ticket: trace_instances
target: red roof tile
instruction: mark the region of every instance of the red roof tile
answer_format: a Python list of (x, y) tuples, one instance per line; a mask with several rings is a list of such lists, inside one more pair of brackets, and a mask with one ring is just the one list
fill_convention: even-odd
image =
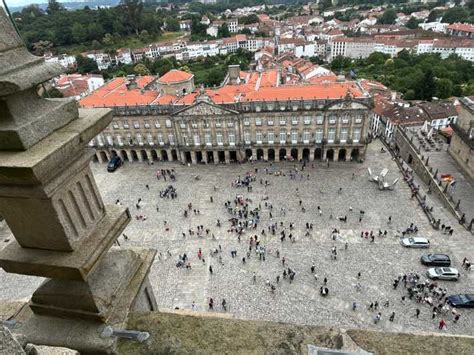
[(184, 81), (189, 79), (193, 77), (193, 74), (188, 73), (180, 70), (172, 69), (164, 75), (157, 80), (162, 83), (169, 84)]

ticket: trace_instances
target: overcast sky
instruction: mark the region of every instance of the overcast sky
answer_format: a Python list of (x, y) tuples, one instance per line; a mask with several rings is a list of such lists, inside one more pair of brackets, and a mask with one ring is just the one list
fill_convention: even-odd
[[(46, 0), (36, 0), (38, 1), (32, 0), (6, 0), (7, 5), (10, 7), (22, 5), (27, 5), (33, 3), (45, 3), (48, 1)], [(3, 6), (2, 2), (0, 0), (0, 4)]]

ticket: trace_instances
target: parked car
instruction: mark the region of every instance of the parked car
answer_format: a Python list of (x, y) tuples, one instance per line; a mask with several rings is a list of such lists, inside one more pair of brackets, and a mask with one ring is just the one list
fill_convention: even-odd
[(122, 165), (122, 161), (120, 157), (116, 156), (115, 156), (113, 157), (112, 157), (107, 166), (107, 171), (109, 172), (113, 172), (119, 167)]
[(428, 269), (426, 273), (428, 277), (434, 280), (447, 280), (454, 281), (458, 280), (460, 275), (458, 270), (454, 268), (446, 267), (434, 267), (436, 268), (432, 268)]
[(428, 239), (420, 237), (407, 237), (409, 238), (404, 238), (400, 239), (400, 242), (402, 246), (412, 248), (427, 248), (431, 245)]
[(459, 294), (455, 295), (452, 295), (447, 297), (448, 303), (454, 307), (470, 308), (474, 308), (474, 294)]
[(432, 266), (443, 266), (447, 267), (451, 266), (451, 261), (449, 256), (445, 254), (425, 254), (421, 256), (420, 260), (423, 265)]

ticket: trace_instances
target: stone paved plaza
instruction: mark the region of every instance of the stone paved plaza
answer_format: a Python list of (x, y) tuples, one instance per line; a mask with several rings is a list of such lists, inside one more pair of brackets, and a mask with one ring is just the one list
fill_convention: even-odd
[[(304, 179), (291, 180), (288, 173), (295, 163), (261, 163), (225, 166), (186, 166), (170, 163), (150, 165), (142, 164), (129, 164), (112, 173), (107, 173), (105, 165), (93, 164), (93, 171), (106, 203), (113, 204), (117, 199), (130, 208), (133, 219), (125, 232), (129, 239), (119, 238), (120, 245), (152, 247), (159, 251), (150, 275), (159, 307), (163, 309), (190, 309), (194, 300), (199, 311), (207, 311), (209, 296), (215, 300), (215, 312), (222, 312), (221, 299), (226, 298), (229, 313), (239, 318), (346, 327), (365, 327), (401, 331), (436, 331), (440, 316), (432, 319), (430, 306), (406, 299), (402, 304), (401, 297), (407, 293), (402, 284), (394, 291), (392, 281), (399, 275), (411, 272), (419, 273), (423, 280), (427, 268), (420, 264), (419, 257), (426, 251), (401, 248), (397, 230), (406, 229), (412, 222), (420, 229), (419, 235), (428, 237), (432, 245), (429, 252), (445, 252), (451, 255), (453, 265), (463, 274), (458, 282), (437, 282), (451, 294), (474, 291), (472, 272), (469, 276), (461, 266), (463, 257), (474, 258), (472, 238), (436, 200), (428, 199), (434, 206), (434, 215), (455, 229), (454, 235), (450, 237), (432, 229), (422, 210), (410, 196), (410, 191), (389, 154), (380, 152), (381, 143), (375, 142), (368, 146), (367, 160), (363, 163), (331, 163), (329, 168), (322, 163), (309, 164), (303, 171)], [(224, 207), (224, 202), (234, 200), (237, 194), (251, 200), (251, 208), (262, 206), (261, 220), (257, 229), (245, 232), (239, 244), (236, 234), (229, 232), (231, 216)], [(7, 274), (0, 270), (0, 298), (27, 298), (42, 280), (36, 278)], [(458, 323), (453, 323), (451, 314), (441, 316), (448, 322), (446, 332), (474, 335), (474, 310), (460, 310), (461, 317)], [(288, 236), (290, 222), (295, 222), (294, 242), (280, 240), (278, 227), (277, 236), (260, 234), (270, 223), (269, 210), (264, 203), (273, 205), (273, 222), (283, 222)], [(388, 180), (401, 178), (394, 191), (381, 191), (367, 179), (367, 166), (377, 173), (384, 167), (389, 168)], [(254, 252), (244, 265), (242, 258), (248, 252), (250, 236), (257, 234), (267, 251), (266, 260), (261, 262)], [(258, 172), (251, 193), (245, 188), (232, 188), (230, 182), (257, 168)], [(292, 283), (282, 278), (276, 285), (276, 276), (283, 273), (281, 257), (285, 257), (288, 265), (297, 273)], [(154, 177), (158, 168), (175, 169), (178, 180), (173, 183)], [(361, 231), (373, 230), (376, 235), (379, 229), (389, 231), (386, 238), (376, 236), (374, 244), (360, 236)], [(170, 184), (177, 188), (178, 199), (161, 199), (158, 192)], [(374, 312), (367, 309), (368, 304), (379, 301), (383, 319), (376, 325), (373, 321)], [(199, 238), (186, 233), (191, 227), (196, 233), (198, 224), (211, 230), (210, 235)], [(178, 255), (188, 254), (193, 269), (177, 268)], [(189, 203), (200, 211), (199, 215), (182, 216)], [(326, 276), (329, 297), (321, 297), (318, 292)], [(209, 251), (221, 245), (222, 264)], [(339, 229), (342, 236), (333, 242), (330, 234), (333, 228)], [(0, 230), (0, 239), (12, 238), (4, 225)], [(310, 237), (305, 235), (305, 222), (314, 224)], [(338, 247), (337, 261), (330, 258), (332, 246)], [(272, 294), (265, 282), (268, 278), (277, 288)], [(358, 272), (361, 272), (361, 291), (355, 289)], [(281, 171), (284, 176), (264, 173), (267, 166), (272, 171)], [(205, 261), (200, 261), (197, 256), (198, 248), (202, 249)], [(313, 262), (316, 267), (317, 281), (310, 271)], [(135, 215), (146, 215), (146, 221), (136, 220)], [(236, 259), (229, 256), (232, 249), (238, 250)], [(359, 210), (365, 210), (364, 218), (359, 223)], [(337, 216), (347, 216), (347, 223), (337, 220)], [(142, 198), (141, 209), (135, 208), (138, 198)], [(417, 306), (422, 311), (418, 320), (415, 316)], [(396, 316), (392, 323), (388, 319), (393, 310)], [(267, 180), (270, 186), (260, 185), (260, 179)], [(216, 219), (222, 220), (222, 227), (216, 227)], [(355, 312), (351, 309), (354, 300), (358, 306)], [(388, 216), (392, 216), (392, 225), (387, 224)], [(252, 276), (254, 271), (258, 277), (255, 284)], [(317, 205), (322, 209), (322, 216), (317, 212)], [(307, 212), (301, 211), (299, 200)], [(286, 208), (286, 216), (279, 210)], [(389, 307), (382, 306), (388, 299)], [(210, 265), (213, 269), (213, 275), (208, 270)], [(280, 259), (275, 256), (279, 250)]]

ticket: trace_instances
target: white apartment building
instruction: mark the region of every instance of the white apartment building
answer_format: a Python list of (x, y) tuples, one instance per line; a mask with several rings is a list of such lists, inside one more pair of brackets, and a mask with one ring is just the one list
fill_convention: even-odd
[(331, 53), (330, 57), (332, 59), (338, 56), (342, 56), (355, 59), (368, 57), (372, 53), (374, 52), (374, 42), (372, 38), (350, 38), (342, 37), (333, 39), (331, 43)]

